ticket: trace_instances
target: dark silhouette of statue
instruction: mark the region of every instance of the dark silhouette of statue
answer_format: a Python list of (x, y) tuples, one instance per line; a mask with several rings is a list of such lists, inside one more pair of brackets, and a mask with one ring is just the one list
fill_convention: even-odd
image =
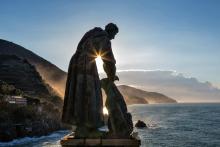
[(72, 57), (69, 64), (64, 101), (62, 120), (65, 123), (71, 124), (76, 126), (76, 137), (97, 137), (101, 135), (97, 129), (98, 128), (104, 125), (103, 116), (103, 103), (101, 90), (101, 86), (97, 70), (95, 58), (100, 55), (103, 61), (103, 66), (109, 80), (114, 82), (116, 75), (116, 68), (115, 66), (116, 62), (112, 50), (111, 45), (111, 41), (115, 36), (118, 32), (118, 28), (114, 23), (110, 23), (106, 25), (104, 31), (102, 28), (96, 27), (85, 34), (78, 44), (77, 49), (75, 53)]

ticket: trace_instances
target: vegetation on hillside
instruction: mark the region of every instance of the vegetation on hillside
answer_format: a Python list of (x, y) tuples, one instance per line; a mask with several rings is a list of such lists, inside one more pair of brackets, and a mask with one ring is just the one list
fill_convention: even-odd
[[(34, 98), (25, 94), (24, 92), (19, 89), (16, 89), (15, 86), (7, 84), (6, 82), (2, 81), (0, 81), (0, 135), (0, 141), (10, 141), (14, 139), (14, 138), (18, 138), (28, 136), (38, 136), (45, 135), (53, 131), (61, 129), (63, 127), (60, 120), (61, 116), (61, 111), (60, 107), (55, 104), (57, 103), (59, 104), (59, 100), (56, 100), (61, 98), (55, 96), (51, 96), (48, 100), (46, 99)], [(39, 103), (35, 103), (26, 105), (23, 105), (11, 104), (7, 102), (6, 97), (12, 95), (18, 95), (26, 98), (27, 100), (28, 101), (39, 100)]]
[(6, 82), (0, 80), (0, 94), (2, 94), (2, 96), (5, 95), (23, 95), (24, 93), (19, 89), (15, 88), (15, 86), (7, 84)]

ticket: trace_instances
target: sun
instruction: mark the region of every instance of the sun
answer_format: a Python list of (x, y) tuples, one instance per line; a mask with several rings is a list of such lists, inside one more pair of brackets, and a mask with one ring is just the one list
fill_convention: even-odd
[(98, 73), (104, 72), (103, 67), (103, 63), (102, 59), (100, 55), (98, 55), (96, 59), (95, 59), (98, 71)]
[(108, 111), (106, 107), (103, 107), (103, 113), (104, 115), (108, 115)]

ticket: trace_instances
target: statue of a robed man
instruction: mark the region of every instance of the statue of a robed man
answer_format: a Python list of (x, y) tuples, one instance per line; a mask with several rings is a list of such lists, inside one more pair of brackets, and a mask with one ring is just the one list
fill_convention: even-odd
[(115, 66), (116, 62), (112, 50), (111, 45), (111, 41), (115, 36), (118, 32), (118, 28), (114, 23), (110, 23), (106, 25), (104, 31), (102, 28), (96, 27), (86, 33), (78, 44), (77, 49), (75, 53), (72, 57), (69, 64), (68, 73), (66, 84), (66, 88), (65, 92), (62, 118), (62, 122), (77, 126), (76, 127), (76, 137), (93, 137), (97, 135), (97, 128), (98, 128), (104, 125), (103, 116), (103, 102), (102, 98), (101, 87), (96, 65), (95, 58), (101, 56), (104, 65), (103, 66), (109, 80), (114, 81), (115, 79), (116, 68)]

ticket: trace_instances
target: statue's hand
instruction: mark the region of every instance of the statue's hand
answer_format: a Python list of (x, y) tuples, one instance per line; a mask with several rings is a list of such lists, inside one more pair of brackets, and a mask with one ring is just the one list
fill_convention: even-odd
[(119, 79), (117, 75), (113, 76), (109, 76), (108, 79), (113, 82), (117, 80), (118, 82), (119, 80)]
[(119, 78), (116, 74), (114, 80), (115, 82), (116, 80), (119, 81)]

